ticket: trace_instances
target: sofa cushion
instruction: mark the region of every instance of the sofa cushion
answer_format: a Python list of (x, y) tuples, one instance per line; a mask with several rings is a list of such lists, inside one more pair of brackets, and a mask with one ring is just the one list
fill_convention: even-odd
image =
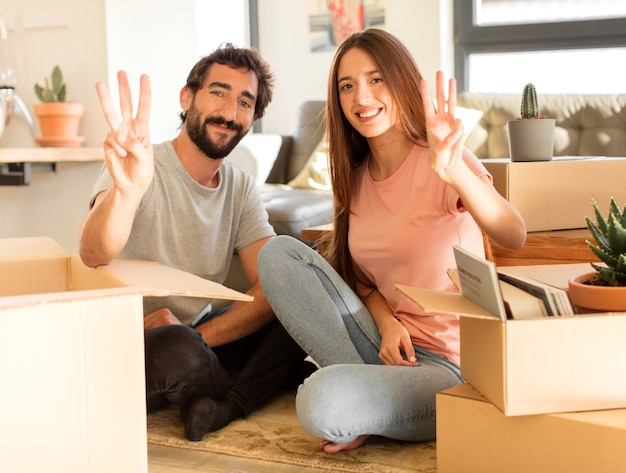
[(301, 105), (298, 116), (298, 123), (296, 129), (292, 146), (290, 159), (288, 164), (285, 183), (291, 180), (303, 169), (313, 152), (325, 135), (325, 101), (307, 101)]
[(258, 184), (264, 184), (278, 156), (283, 140), (282, 136), (278, 134), (260, 133), (250, 133), (244, 137), (229, 155), (227, 159), (252, 175)]
[(266, 210), (269, 216), (269, 220), (277, 234), (290, 235), (301, 240), (301, 233), (303, 229), (332, 222), (333, 206), (333, 200), (331, 192), (306, 189), (299, 189), (284, 185), (266, 184), (261, 187), (261, 193)]

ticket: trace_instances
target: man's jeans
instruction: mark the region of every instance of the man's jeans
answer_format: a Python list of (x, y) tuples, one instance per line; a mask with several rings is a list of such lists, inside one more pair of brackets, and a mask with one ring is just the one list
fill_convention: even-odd
[(403, 440), (420, 441), (435, 439), (435, 396), (437, 392), (462, 382), (459, 367), (446, 359), (415, 345), (418, 366), (412, 367), (383, 365), (379, 358), (380, 335), (373, 320), (366, 307), (330, 265), (316, 252), (294, 238), (280, 236), (265, 244), (259, 255), (259, 275), (263, 291), (277, 316), (289, 333), (322, 368), (305, 381), (297, 393), (297, 414), (304, 428), (313, 435), (339, 443), (347, 443), (364, 434), (377, 435)]
[(184, 406), (198, 396), (207, 395), (216, 400), (220, 399), (233, 401), (241, 407), (246, 416), (282, 387), (303, 363), (306, 354), (293, 340), (278, 321), (274, 320), (256, 332), (242, 339), (214, 348), (209, 347), (198, 332), (188, 326), (170, 324), (145, 331), (146, 382), (148, 411), (155, 410), (170, 402)]

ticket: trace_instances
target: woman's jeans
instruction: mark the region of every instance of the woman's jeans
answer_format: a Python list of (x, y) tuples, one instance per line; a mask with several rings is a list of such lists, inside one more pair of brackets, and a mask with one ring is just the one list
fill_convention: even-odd
[(330, 265), (316, 252), (292, 237), (280, 236), (265, 244), (259, 255), (259, 275), (262, 288), (277, 317), (291, 335), (313, 359), (323, 367), (304, 382), (298, 391), (296, 403), (298, 417), (303, 427), (311, 434), (337, 443), (349, 443), (361, 435), (377, 435), (401, 440), (422, 441), (434, 439), (436, 431), (435, 406), (436, 393), (462, 382), (459, 367), (445, 359), (415, 345), (418, 365), (413, 367), (383, 365), (378, 356), (381, 339), (373, 319), (362, 302)]
[[(278, 321), (274, 320), (256, 332), (242, 339), (220, 346), (212, 348), (205, 343), (199, 332), (189, 327), (181, 325), (169, 325), (153, 328), (145, 332), (146, 385), (148, 411), (156, 410), (171, 402), (186, 407), (198, 396), (208, 396), (215, 400), (228, 400), (237, 404), (246, 416), (268, 399), (271, 394), (282, 388), (288, 387), (292, 377), (297, 376), (306, 356), (303, 350), (297, 345)], [(226, 312), (219, 317), (229, 316)]]

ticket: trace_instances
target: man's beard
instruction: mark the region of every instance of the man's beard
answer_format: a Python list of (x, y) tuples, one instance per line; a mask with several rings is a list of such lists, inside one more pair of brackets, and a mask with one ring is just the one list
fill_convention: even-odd
[[(232, 121), (227, 122), (222, 116), (212, 116), (208, 117), (201, 123), (200, 113), (193, 106), (189, 109), (186, 121), (186, 130), (192, 142), (208, 157), (212, 159), (221, 159), (226, 157), (246, 134), (248, 130), (244, 132), (241, 125)], [(212, 141), (206, 128), (209, 123), (224, 125), (228, 128), (237, 132), (231, 139), (222, 145), (218, 145)]]

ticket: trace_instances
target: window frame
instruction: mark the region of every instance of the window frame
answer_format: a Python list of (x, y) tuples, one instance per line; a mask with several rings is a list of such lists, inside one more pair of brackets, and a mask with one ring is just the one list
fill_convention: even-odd
[(475, 12), (475, 0), (454, 0), (454, 71), (460, 92), (469, 89), (469, 55), (475, 53), (491, 53), (600, 48), (626, 47), (626, 18), (599, 19), (527, 24), (478, 26), (474, 24)]

